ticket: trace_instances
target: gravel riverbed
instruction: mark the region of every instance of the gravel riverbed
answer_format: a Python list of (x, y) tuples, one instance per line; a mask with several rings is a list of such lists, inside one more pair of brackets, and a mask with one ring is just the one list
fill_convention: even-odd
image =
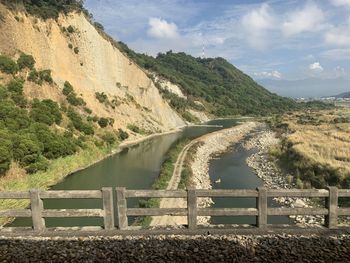
[(71, 238), (27, 238), (13, 239), (0, 238), (0, 262), (350, 262), (350, 236), (330, 236), (326, 237), (312, 236), (271, 235), (265, 236), (244, 236), (229, 235), (225, 236), (157, 236), (121, 237), (117, 236), (105, 238), (101, 237)]
[[(243, 145), (247, 149), (257, 148), (258, 152), (248, 157), (246, 161), (249, 167), (251, 167), (255, 172), (257, 176), (263, 180), (266, 187), (272, 189), (286, 189), (297, 188), (294, 183), (288, 182), (287, 178), (290, 176), (292, 179), (292, 175), (286, 174), (276, 165), (275, 161), (271, 159), (269, 152), (270, 147), (278, 144), (281, 141), (276, 137), (275, 133), (266, 126), (259, 131), (255, 132), (247, 142)], [(305, 207), (313, 207), (319, 205), (307, 198), (281, 197), (273, 199), (283, 207), (300, 208)], [(324, 224), (324, 216), (289, 216), (298, 224), (305, 225)], [(341, 223), (350, 222), (350, 218), (342, 218)]]

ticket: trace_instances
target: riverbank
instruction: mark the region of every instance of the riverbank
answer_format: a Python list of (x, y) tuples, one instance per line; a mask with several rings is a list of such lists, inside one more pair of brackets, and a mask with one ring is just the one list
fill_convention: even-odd
[[(246, 161), (248, 166), (252, 168), (257, 176), (263, 180), (266, 187), (273, 189), (286, 189), (297, 188), (292, 180), (293, 176), (289, 174), (285, 174), (278, 166), (273, 158), (272, 159), (269, 152), (272, 146), (273, 147), (280, 143), (280, 139), (277, 138), (275, 133), (266, 126), (262, 129), (254, 133), (251, 137), (243, 146), (247, 149), (257, 148), (258, 152), (251, 155)], [(312, 207), (314, 205), (308, 198), (284, 197), (274, 198), (274, 200), (283, 207), (298, 208), (303, 208)], [(295, 223), (304, 225), (317, 224), (324, 224), (324, 216), (290, 216), (290, 218), (294, 219)]]
[[(211, 189), (212, 187), (208, 171), (209, 171), (209, 163), (211, 159), (214, 156), (226, 151), (231, 145), (240, 141), (249, 133), (261, 124), (254, 122), (246, 122), (237, 126), (207, 134), (192, 141), (184, 148), (183, 152), (186, 153), (191, 147), (197, 143), (200, 143), (193, 156), (193, 160), (190, 166), (192, 170), (192, 176), (190, 180), (191, 187), (199, 189)], [(179, 216), (163, 216), (159, 217), (154, 217), (150, 225), (155, 227), (162, 225), (167, 225), (178, 226), (187, 224), (187, 218)], [(163, 208), (186, 208), (187, 206), (186, 200), (182, 199), (176, 199), (172, 198), (161, 202), (160, 207)], [(209, 198), (198, 198), (198, 207), (205, 208), (203, 207), (208, 207), (214, 202)], [(177, 178), (172, 178), (171, 182), (176, 182), (169, 185), (169, 189), (178, 189), (178, 184), (181, 178), (181, 173), (177, 173), (173, 175)], [(197, 220), (198, 224), (208, 224), (210, 217), (200, 216)], [(180, 162), (183, 163), (185, 156), (180, 154)]]

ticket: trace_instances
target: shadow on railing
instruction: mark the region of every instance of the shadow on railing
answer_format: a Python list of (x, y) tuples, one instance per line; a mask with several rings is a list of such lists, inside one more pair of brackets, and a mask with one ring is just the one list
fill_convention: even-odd
[[(56, 218), (71, 217), (102, 217), (104, 221), (104, 226), (92, 229), (109, 231), (114, 230), (131, 231), (131, 227), (128, 226), (128, 216), (161, 216), (166, 215), (187, 217), (187, 230), (195, 230), (198, 228), (197, 221), (197, 216), (256, 216), (257, 220), (256, 229), (267, 229), (271, 226), (267, 224), (267, 216), (310, 215), (320, 215), (325, 216), (325, 223), (327, 228), (332, 229), (338, 229), (338, 216), (350, 216), (350, 207), (339, 207), (338, 202), (339, 198), (350, 198), (350, 189), (338, 189), (334, 186), (327, 189), (305, 189), (301, 190), (293, 189), (288, 189), (278, 190), (261, 187), (256, 190), (205, 190), (199, 189), (177, 190), (129, 190), (119, 187), (116, 188), (117, 228), (115, 222), (113, 188), (102, 188), (102, 190), (67, 191), (46, 191), (32, 190), (25, 192), (0, 192), (0, 199), (30, 199), (30, 207), (26, 209), (18, 209), (0, 210), (0, 217), (32, 217), (32, 227), (29, 229), (34, 233), (41, 233), (51, 230), (45, 226), (45, 218), (56, 217)], [(256, 198), (256, 208), (198, 208), (197, 203), (197, 197)], [(127, 200), (130, 198), (183, 198), (187, 200), (187, 208), (127, 208)], [(103, 209), (44, 209), (43, 204), (43, 199), (102, 199)], [(315, 198), (325, 198), (325, 206), (320, 208), (282, 208), (268, 207), (268, 198), (275, 197), (292, 197)], [(13, 232), (23, 230), (21, 227), (3, 227), (0, 232)], [(72, 228), (61, 228), (61, 230), (72, 230)], [(202, 230), (205, 226), (200, 226)]]

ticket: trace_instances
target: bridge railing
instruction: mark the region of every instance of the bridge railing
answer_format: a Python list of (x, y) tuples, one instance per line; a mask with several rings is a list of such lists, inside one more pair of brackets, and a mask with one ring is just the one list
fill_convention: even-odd
[[(117, 187), (116, 189), (116, 198), (113, 197), (113, 188), (102, 188), (102, 190), (67, 191), (46, 191), (32, 190), (25, 192), (0, 192), (0, 199), (30, 199), (30, 206), (25, 209), (16, 209), (0, 210), (0, 217), (32, 217), (32, 226), (31, 230), (35, 232), (44, 232), (48, 230), (45, 223), (45, 218), (56, 217), (56, 218), (71, 217), (98, 217), (103, 218), (104, 223), (103, 228), (96, 228), (102, 230), (129, 230), (128, 218), (132, 216), (161, 216), (166, 215), (187, 217), (187, 228), (193, 231), (199, 227), (197, 223), (198, 216), (254, 216), (257, 218), (256, 223), (256, 228), (260, 229), (264, 229), (268, 227), (267, 220), (268, 216), (309, 215), (320, 215), (325, 216), (325, 223), (327, 228), (334, 229), (338, 228), (338, 216), (350, 216), (350, 207), (339, 207), (338, 202), (339, 198), (350, 198), (350, 189), (338, 189), (334, 186), (327, 189), (288, 189), (278, 190), (261, 187), (254, 190), (219, 190), (215, 189), (205, 190), (199, 189), (177, 190), (129, 190)], [(256, 208), (202, 208), (198, 207), (198, 199), (203, 197), (238, 198), (256, 198)], [(43, 205), (43, 200), (48, 199), (102, 199), (102, 209), (45, 209)], [(129, 198), (181, 198), (185, 199), (187, 204), (185, 208), (140, 208), (128, 207), (127, 202)], [(324, 198), (326, 202), (324, 207), (312, 208), (268, 207), (268, 198), (274, 197)], [(10, 231), (15, 231), (21, 228), (13, 228), (3, 227), (0, 232), (10, 229)], [(117, 229), (114, 217), (115, 213), (117, 217)], [(117, 208), (115, 212), (114, 205)]]

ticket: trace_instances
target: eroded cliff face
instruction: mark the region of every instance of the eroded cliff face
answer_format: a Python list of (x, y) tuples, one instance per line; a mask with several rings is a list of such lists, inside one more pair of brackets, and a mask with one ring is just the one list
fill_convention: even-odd
[[(99, 34), (96, 30), (82, 14), (74, 13), (65, 16), (61, 15), (57, 21), (51, 19), (45, 21), (32, 17), (20, 12), (15, 14), (9, 11), (0, 4), (0, 53), (14, 56), (19, 51), (32, 55), (36, 61), (36, 69), (51, 69), (53, 78), (58, 85), (57, 90), (50, 91), (47, 87), (41, 91), (27, 86), (25, 92), (28, 96), (33, 97), (58, 99), (65, 81), (69, 81), (74, 87), (76, 93), (82, 96), (93, 113), (101, 117), (109, 117), (115, 119), (114, 128), (125, 127), (129, 124), (135, 124), (145, 128), (164, 131), (186, 124), (185, 123), (161, 96), (151, 79), (147, 77), (144, 71), (131, 61), (107, 40)], [(108, 95), (110, 100), (116, 99), (118, 105), (114, 109), (99, 102), (95, 97), (95, 92), (103, 92)], [(68, 33), (67, 28), (71, 26), (75, 32)]]

